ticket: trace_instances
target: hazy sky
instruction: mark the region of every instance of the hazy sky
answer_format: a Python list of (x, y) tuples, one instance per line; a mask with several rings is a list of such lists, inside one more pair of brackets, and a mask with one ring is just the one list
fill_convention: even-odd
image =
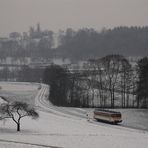
[(98, 30), (104, 27), (111, 28), (122, 25), (123, 26), (136, 26), (134, 25), (140, 26), (144, 26), (148, 25), (148, 0), (0, 0), (0, 36), (4, 36), (11, 32), (16, 31), (22, 32), (24, 31), (28, 31), (29, 26), (35, 26), (39, 21), (42, 28), (51, 30), (56, 31), (60, 29), (64, 29), (70, 27), (76, 29), (84, 27), (94, 28)]

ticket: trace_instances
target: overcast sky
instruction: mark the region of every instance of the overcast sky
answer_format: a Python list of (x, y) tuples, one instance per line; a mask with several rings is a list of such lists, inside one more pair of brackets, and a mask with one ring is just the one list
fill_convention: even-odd
[(40, 24), (43, 29), (47, 29), (51, 30), (56, 31), (60, 29), (64, 29), (70, 27), (76, 29), (85, 27), (92, 28), (99, 30), (104, 27), (111, 28), (118, 26), (144, 26), (148, 25), (148, 0), (0, 0), (0, 36), (5, 36), (9, 33), (15, 31), (21, 32), (28, 31), (29, 26), (34, 26), (40, 22)]

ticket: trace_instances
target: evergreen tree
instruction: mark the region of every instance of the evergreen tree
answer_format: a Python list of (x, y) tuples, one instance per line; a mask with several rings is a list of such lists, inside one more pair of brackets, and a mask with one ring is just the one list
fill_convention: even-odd
[(57, 65), (51, 65), (50, 67), (46, 68), (45, 73), (44, 71), (44, 75), (43, 82), (49, 85), (50, 87), (49, 100), (54, 104), (58, 106), (62, 106), (67, 104), (67, 100), (68, 86), (68, 73), (67, 69), (61, 67)]

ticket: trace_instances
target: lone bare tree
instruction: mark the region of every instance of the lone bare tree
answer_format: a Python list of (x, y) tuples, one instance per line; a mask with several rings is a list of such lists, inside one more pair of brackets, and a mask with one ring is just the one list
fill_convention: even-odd
[(39, 117), (39, 115), (35, 110), (35, 109), (29, 106), (29, 104), (21, 102), (15, 101), (17, 102), (9, 103), (5, 103), (0, 106), (0, 111), (1, 117), (0, 115), (0, 120), (8, 118), (10, 118), (16, 123), (17, 127), (17, 131), (20, 131), (20, 121), (22, 118), (28, 116), (33, 118), (31, 119), (35, 119)]

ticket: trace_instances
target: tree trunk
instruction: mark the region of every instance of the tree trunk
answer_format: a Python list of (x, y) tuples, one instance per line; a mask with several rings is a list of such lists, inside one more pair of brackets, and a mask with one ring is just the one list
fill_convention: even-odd
[(138, 99), (140, 99), (138, 95), (137, 100), (137, 108), (139, 108), (140, 100)]
[(17, 131), (20, 131), (20, 123), (17, 123)]
[(115, 88), (113, 86), (113, 90), (112, 94), (113, 92), (113, 96), (112, 99), (113, 97), (112, 106), (114, 109), (115, 105)]

